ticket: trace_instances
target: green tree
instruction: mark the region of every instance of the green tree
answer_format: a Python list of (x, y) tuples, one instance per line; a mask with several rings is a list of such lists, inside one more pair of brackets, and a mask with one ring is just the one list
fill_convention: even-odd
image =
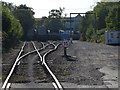
[(109, 12), (108, 16), (106, 17), (107, 29), (110, 30), (114, 30), (118, 31), (120, 28), (120, 24), (119, 26), (120, 22), (120, 5), (116, 5), (112, 7)]
[(61, 18), (64, 10), (65, 10), (64, 6), (62, 9), (60, 6), (59, 10), (57, 9), (53, 9), (50, 11), (49, 12), (49, 18)]
[[(95, 28), (95, 14), (93, 14), (93, 11), (89, 11), (87, 12), (86, 12), (85, 16), (82, 16), (79, 27), (79, 30), (81, 35), (79, 36), (81, 36), (81, 40), (85, 40), (89, 38), (87, 37), (86, 39), (86, 34), (87, 30), (90, 30), (87, 28), (90, 28), (88, 27), (92, 25), (93, 28)], [(87, 13), (92, 13), (90, 14)], [(94, 29), (93, 30), (94, 32)]]
[(86, 25), (87, 27), (86, 23), (87, 25), (86, 21), (86, 17), (84, 15), (82, 18), (81, 16), (81, 21), (79, 27), (78, 26), (80, 33), (80, 40), (84, 40), (82, 41), (86, 40), (85, 36), (86, 28), (87, 30)]
[(36, 18), (35, 21), (35, 25), (36, 23), (35, 28), (39, 28), (44, 25), (45, 25), (47, 20), (48, 20), (48, 18), (44, 16), (45, 17), (40, 18)]
[(56, 19), (50, 19), (50, 20), (46, 22), (47, 30), (48, 28), (51, 32), (55, 32), (58, 33), (61, 28), (62, 30), (63, 24), (60, 19), (54, 18)]
[[(86, 36), (87, 40), (92, 39), (95, 35), (96, 32), (97, 32), (97, 37), (99, 40), (97, 41), (102, 42), (104, 42), (105, 32), (107, 30), (119, 30), (120, 28), (120, 14), (119, 16), (120, 12), (120, 2), (100, 2), (99, 4), (98, 2), (96, 6), (95, 6), (93, 11), (89, 11), (85, 13), (93, 12), (96, 13), (96, 21), (94, 15), (87, 14), (84, 16), (82, 18), (81, 22), (79, 26), (79, 29), (81, 33), (82, 39)], [(93, 33), (91, 30), (92, 30), (92, 29), (93, 28), (94, 33), (95, 34), (90, 34)], [(96, 30), (95, 32), (94, 30)]]
[(106, 28), (106, 23), (105, 19), (108, 14), (109, 10), (109, 8), (106, 4), (105, 2), (100, 2), (102, 3), (98, 3), (96, 7), (95, 6), (94, 11), (96, 14), (97, 24), (98, 30), (103, 29), (101, 28)]
[(21, 5), (19, 6), (15, 9), (14, 14), (17, 19), (19, 19), (24, 31), (24, 39), (28, 38), (27, 37), (28, 30), (32, 29), (34, 25), (35, 21), (33, 14), (34, 15), (33, 9), (29, 7), (28, 7), (25, 5)]
[(94, 29), (92, 24), (91, 23), (87, 29), (86, 34), (86, 38), (89, 42), (92, 38), (93, 40), (94, 33)]
[(2, 31), (3, 39), (2, 43), (3, 41), (2, 45), (3, 43), (3, 48), (7, 48), (6, 49), (11, 47), (17, 44), (18, 40), (19, 41), (23, 34), (23, 31), (20, 23), (19, 20), (16, 19), (13, 14), (9, 11), (8, 7), (3, 5), (2, 10)]
[(63, 27), (62, 16), (64, 9), (65, 8), (61, 9), (63, 8), (59, 8), (59, 10), (55, 9), (52, 9), (49, 13), (48, 19), (44, 21), (46, 22), (44, 24), (47, 28), (48, 29), (52, 32), (57, 32), (58, 33), (60, 29), (63, 29), (64, 25)]

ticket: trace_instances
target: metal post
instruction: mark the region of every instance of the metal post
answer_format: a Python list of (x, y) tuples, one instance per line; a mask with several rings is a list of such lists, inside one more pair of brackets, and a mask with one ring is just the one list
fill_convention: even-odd
[(64, 47), (64, 55), (66, 58), (67, 54), (67, 49), (68, 48)]
[(71, 23), (71, 12), (70, 14), (70, 38), (72, 38), (72, 34)]
[(94, 35), (94, 39), (97, 44), (97, 35), (96, 31), (97, 27), (96, 17), (96, 13), (70, 13), (70, 35), (72, 38), (71, 32), (72, 34), (71, 23), (71, 15), (74, 14), (94, 14), (95, 16), (95, 22), (94, 20), (95, 24)]
[(96, 29), (97, 25), (96, 18), (96, 13), (94, 13), (95, 17), (95, 22), (94, 20), (95, 24), (94, 35), (95, 41), (97, 44), (97, 36)]

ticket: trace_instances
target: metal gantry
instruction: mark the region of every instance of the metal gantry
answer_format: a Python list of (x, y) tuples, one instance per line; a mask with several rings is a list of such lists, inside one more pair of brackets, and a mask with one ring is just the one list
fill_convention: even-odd
[(95, 22), (94, 25), (95, 23), (94, 35), (94, 39), (97, 44), (97, 35), (96, 31), (97, 27), (96, 18), (96, 13), (70, 13), (70, 33), (72, 38), (72, 34), (71, 23), (71, 15), (79, 14), (77, 15), (84, 14), (82, 15), (89, 14), (94, 14), (95, 18)]

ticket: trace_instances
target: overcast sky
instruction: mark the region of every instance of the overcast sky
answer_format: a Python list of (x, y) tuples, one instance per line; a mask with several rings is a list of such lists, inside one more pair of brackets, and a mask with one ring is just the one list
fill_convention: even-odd
[(69, 17), (69, 13), (83, 13), (87, 11), (92, 10), (95, 5), (96, 5), (95, 3), (101, 0), (0, 0), (3, 1), (10, 2), (11, 4), (11, 1), (14, 5), (18, 5), (17, 6), (21, 4), (25, 4), (29, 7), (32, 7), (34, 10), (36, 19), (37, 18), (39, 18), (43, 16), (47, 16), (49, 15), (49, 11), (52, 9), (59, 9), (59, 7), (64, 7), (65, 9), (64, 13), (68, 14), (67, 15), (67, 17)]

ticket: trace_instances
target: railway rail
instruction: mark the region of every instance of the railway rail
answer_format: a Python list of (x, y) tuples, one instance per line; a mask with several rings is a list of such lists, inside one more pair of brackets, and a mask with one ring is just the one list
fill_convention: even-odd
[[(42, 67), (43, 65), (48, 73), (49, 71), (49, 74), (52, 78), (53, 79), (52, 83), (55, 89), (58, 90), (63, 90), (63, 87), (57, 78), (54, 74), (49, 67), (46, 62), (46, 59), (47, 55), (48, 55), (52, 52), (56, 50), (57, 50), (57, 49), (60, 44), (59, 42), (56, 46), (56, 42), (55, 41), (51, 42), (50, 41), (46, 43), (41, 42), (42, 46), (42, 48), (38, 49), (33, 41), (31, 41), (32, 45), (34, 49), (35, 50), (33, 50), (22, 55), (22, 54), (24, 51), (26, 44), (26, 43), (25, 41), (15, 61), (10, 71), (3, 84), (2, 87), (3, 90), (6, 90), (6, 88), (10, 88), (11, 85), (10, 80), (11, 76), (12, 78), (13, 73), (15, 70), (17, 65), (19, 65), (21, 60), (29, 55), (34, 54), (32, 53), (36, 53), (36, 55), (38, 55), (40, 63), (41, 61)], [(48, 47), (51, 46), (52, 48), (47, 49), (47, 47)]]

